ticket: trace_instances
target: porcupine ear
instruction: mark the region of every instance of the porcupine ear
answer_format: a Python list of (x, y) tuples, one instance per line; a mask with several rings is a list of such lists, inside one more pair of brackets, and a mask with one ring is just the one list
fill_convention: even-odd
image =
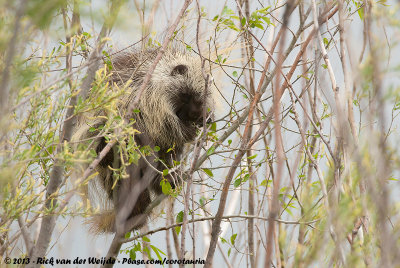
[(185, 65), (180, 64), (180, 65), (175, 66), (172, 71), (171, 74), (171, 76), (181, 75), (185, 75), (187, 73), (188, 69), (189, 68)]

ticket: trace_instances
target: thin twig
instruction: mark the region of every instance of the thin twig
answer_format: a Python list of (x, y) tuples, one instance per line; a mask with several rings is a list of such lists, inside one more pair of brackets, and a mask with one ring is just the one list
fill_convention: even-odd
[[(167, 226), (158, 228), (136, 236), (131, 237), (122, 241), (124, 243), (126, 243), (134, 241), (144, 236), (147, 236), (161, 231), (165, 231), (176, 227), (182, 226), (182, 222), (178, 223), (177, 223)], [(263, 217), (255, 215), (226, 215), (221, 218), (227, 220), (236, 218), (247, 219), (257, 219), (267, 221), (270, 219), (267, 217)], [(305, 222), (297, 221), (289, 221), (278, 219), (274, 219), (276, 222), (284, 224), (293, 225), (303, 224), (304, 225), (310, 225), (319, 221), (321, 220), (319, 219)], [(188, 223), (205, 221), (214, 220), (216, 216), (209, 216), (211, 217), (207, 217), (197, 218), (193, 220), (189, 220)]]

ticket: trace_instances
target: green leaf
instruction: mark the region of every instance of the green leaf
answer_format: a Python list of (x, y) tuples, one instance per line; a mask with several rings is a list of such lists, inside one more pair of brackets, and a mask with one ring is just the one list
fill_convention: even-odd
[(133, 249), (136, 253), (136, 251), (141, 251), (141, 243), (139, 242), (136, 244), (135, 245)]
[(236, 189), (239, 185), (240, 187), (241, 182), (242, 182), (241, 178), (239, 178), (235, 180), (234, 182), (234, 186)]
[(215, 149), (215, 148), (216, 147), (212, 146), (208, 149), (207, 154), (207, 156), (209, 156), (214, 153)]
[(147, 236), (143, 236), (142, 239), (142, 240), (146, 242), (150, 242), (150, 240)]
[(129, 163), (134, 163), (136, 166), (138, 163), (138, 161), (140, 158), (141, 157), (139, 153), (133, 150), (132, 150), (128, 152), (129, 156)]
[(267, 7), (257, 10), (257, 12), (267, 14), (265, 13), (269, 13), (267, 11), (270, 7), (271, 6), (267, 6)]
[(167, 151), (168, 154), (169, 152), (174, 150), (175, 146), (175, 145), (174, 143), (173, 147), (169, 148)]
[(169, 173), (169, 169), (164, 169), (162, 173), (162, 174), (164, 177), (168, 175)]
[(202, 196), (201, 198), (200, 196), (199, 202), (201, 206), (204, 206), (205, 204), (206, 198)]
[(127, 232), (124, 237), (126, 238), (124, 239), (128, 239), (131, 235), (131, 232)]
[(213, 177), (214, 176), (211, 170), (206, 168), (201, 169), (210, 177)]
[(233, 77), (237, 77), (238, 75), (237, 71), (233, 71), (233, 74), (232, 72)]
[(181, 211), (177, 214), (176, 219), (176, 223), (182, 223), (183, 221), (183, 211)]
[(147, 155), (151, 154), (152, 150), (152, 148), (148, 145), (143, 146), (141, 149), (140, 147), (141, 152), (145, 155)]
[(135, 253), (134, 249), (131, 249), (129, 252), (129, 256), (131, 260), (136, 260), (136, 251)]
[(241, 20), (241, 25), (244, 26), (245, 26), (246, 22), (246, 18), (244, 16)]
[(212, 132), (216, 132), (216, 128), (217, 126), (216, 122), (213, 122), (211, 125), (210, 129)]
[(235, 239), (236, 241), (237, 234), (233, 234), (230, 238), (231, 244), (234, 245), (235, 243)]
[(257, 157), (257, 154), (255, 154), (249, 157), (247, 158), (250, 160), (251, 160)]
[(246, 174), (245, 174), (242, 180), (242, 182), (244, 182), (248, 181), (248, 180), (250, 176), (250, 174), (248, 173)]
[(254, 26), (262, 30), (264, 30), (264, 26), (263, 28), (262, 24), (258, 23), (255, 23)]
[(364, 18), (364, 9), (363, 8), (359, 8), (358, 10), (358, 14), (361, 20), (365, 19)]
[(166, 254), (164, 253), (160, 250), (154, 246), (152, 245), (149, 246), (153, 249), (153, 250), (157, 256), (158, 259), (161, 260), (162, 260), (162, 258), (160, 254), (161, 252), (164, 256)]
[(268, 25), (273, 25), (274, 26), (271, 22), (269, 18), (267, 17), (262, 17), (261, 19), (265, 21)]
[(168, 181), (164, 179), (165, 180), (163, 180), (160, 182), (162, 189), (163, 194), (168, 195), (170, 194), (172, 190), (172, 186), (171, 185)]

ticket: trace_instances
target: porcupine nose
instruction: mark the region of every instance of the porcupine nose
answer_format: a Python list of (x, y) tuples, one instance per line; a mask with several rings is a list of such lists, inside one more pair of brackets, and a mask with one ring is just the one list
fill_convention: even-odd
[(184, 122), (193, 122), (197, 124), (202, 123), (203, 102), (191, 94), (185, 93), (183, 93), (178, 96), (177, 103), (177, 107), (176, 114), (179, 119)]
[(194, 122), (198, 122), (201, 118), (202, 114), (202, 103), (200, 102), (193, 101), (192, 105), (190, 106), (190, 110), (188, 116), (190, 121)]

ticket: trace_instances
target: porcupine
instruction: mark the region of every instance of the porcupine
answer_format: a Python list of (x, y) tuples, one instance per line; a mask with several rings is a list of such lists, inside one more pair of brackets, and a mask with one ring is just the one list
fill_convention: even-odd
[[(179, 161), (185, 144), (193, 141), (197, 135), (197, 131), (203, 124), (203, 112), (205, 108), (208, 123), (212, 114), (213, 105), (212, 88), (206, 88), (200, 58), (182, 49), (168, 48), (162, 56), (140, 98), (137, 108), (139, 112), (134, 115), (135, 124), (132, 126), (140, 132), (134, 135), (134, 140), (139, 147), (147, 145), (151, 148), (158, 147), (158, 151), (144, 159), (143, 154), (136, 164), (130, 164), (126, 169), (129, 178), (119, 180), (115, 185), (111, 168), (121, 164), (120, 156), (117, 145), (102, 159), (96, 169), (99, 174), (96, 179), (101, 188), (91, 192), (90, 188), (86, 188), (86, 194), (89, 198), (98, 195), (101, 190), (105, 196), (107, 205), (103, 204), (100, 212), (92, 217), (89, 221), (95, 233), (110, 232), (116, 232), (116, 220), (118, 213), (125, 209), (125, 215), (122, 219), (125, 231), (138, 229), (146, 223), (147, 215), (144, 215), (152, 201), (152, 196), (163, 195), (161, 185), (162, 176), (159, 172), (164, 170), (166, 165), (171, 166), (173, 161)], [(139, 51), (134, 50), (117, 54), (111, 58), (112, 72), (109, 81), (115, 86), (122, 86), (129, 81), (128, 95), (135, 97), (151, 65), (159, 52), (158, 47)], [(77, 139), (83, 139), (96, 136), (100, 131), (88, 131), (91, 129), (100, 127), (105, 124), (105, 120), (94, 122), (81, 122), (76, 132)], [(107, 143), (103, 136), (95, 140), (94, 145), (95, 151), (99, 154)], [(132, 198), (134, 192), (137, 199), (126, 214), (126, 205)], [(173, 188), (178, 185), (171, 174), (165, 176)], [(142, 185), (139, 191), (137, 189), (138, 185)], [(126, 109), (125, 105), (121, 105), (122, 109)], [(162, 161), (155, 161), (158, 157)], [(122, 104), (127, 100), (121, 100)]]

